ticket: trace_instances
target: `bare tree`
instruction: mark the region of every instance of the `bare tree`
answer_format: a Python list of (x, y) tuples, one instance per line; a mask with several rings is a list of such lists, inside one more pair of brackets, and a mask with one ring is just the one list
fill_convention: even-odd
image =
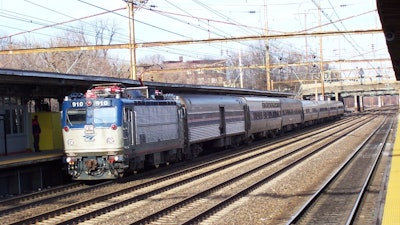
[(147, 55), (144, 57), (139, 59), (138, 61), (138, 65), (161, 65), (165, 59), (165, 57), (159, 54), (154, 54), (156, 55)]
[[(53, 72), (74, 74), (97, 75), (116, 77), (129, 77), (129, 64), (113, 55), (107, 50), (96, 50), (92, 51), (56, 52), (7, 55), (0, 55), (0, 66), (10, 68)], [(101, 45), (113, 43), (116, 33), (118, 29), (115, 23), (109, 23), (102, 21), (96, 21), (94, 25), (90, 27), (86, 27), (82, 24), (79, 31), (67, 31), (50, 40), (46, 43), (35, 42), (33, 38), (29, 37), (24, 37), (22, 41), (20, 40), (12, 42), (8, 40), (0, 39), (0, 45), (1, 49), (24, 48), (60, 47), (93, 45), (97, 44)]]
[(158, 70), (163, 68), (163, 66), (164, 56), (157, 54), (153, 55), (146, 55), (145, 57), (141, 58), (137, 61), (137, 68), (138, 78), (139, 76), (142, 80), (161, 81), (161, 73), (159, 74), (151, 75), (147, 76), (146, 72), (150, 70)]

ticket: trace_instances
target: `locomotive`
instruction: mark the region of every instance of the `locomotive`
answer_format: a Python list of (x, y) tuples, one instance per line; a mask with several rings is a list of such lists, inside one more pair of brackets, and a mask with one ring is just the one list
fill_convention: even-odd
[(73, 94), (66, 96), (62, 104), (61, 120), (66, 164), (68, 173), (75, 180), (90, 180), (115, 179), (122, 176), (127, 172), (135, 172), (148, 166), (157, 167), (162, 164), (185, 160), (196, 157), (208, 148), (233, 146), (252, 141), (257, 138), (272, 137), (281, 133), (303, 126), (341, 117), (344, 113), (343, 103), (338, 101), (311, 101), (259, 96), (219, 95), (211, 94), (167, 94), (157, 91), (150, 95), (146, 87), (127, 88), (119, 83), (94, 85), (84, 94)]

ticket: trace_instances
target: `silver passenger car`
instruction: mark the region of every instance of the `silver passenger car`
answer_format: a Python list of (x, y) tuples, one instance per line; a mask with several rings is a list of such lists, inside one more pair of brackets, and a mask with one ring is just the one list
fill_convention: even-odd
[(336, 102), (338, 109), (338, 116), (342, 116), (344, 114), (345, 110), (345, 108), (343, 102), (339, 101)]
[(344, 114), (344, 106), (342, 102), (338, 101), (317, 101), (317, 103), (319, 106), (319, 119), (321, 122), (330, 119), (338, 118)]
[(247, 105), (248, 115), (247, 129), (248, 131), (247, 137), (263, 137), (268, 135), (273, 136), (279, 133), (281, 129), (282, 124), (281, 109), (281, 104), (279, 99), (266, 97), (243, 97)]
[(285, 131), (291, 130), (297, 127), (302, 124), (303, 116), (302, 104), (299, 100), (284, 98), (280, 98), (282, 115), (282, 130)]
[(181, 105), (185, 108), (186, 118), (185, 125), (187, 128), (187, 137), (189, 145), (211, 141), (212, 141), (213, 146), (224, 146), (235, 140), (233, 136), (244, 135), (245, 131), (245, 124), (244, 103), (242, 98), (233, 96), (208, 95), (182, 94), (178, 96)]
[(303, 121), (304, 124), (308, 126), (309, 125), (311, 125), (317, 122), (318, 122), (319, 116), (319, 105), (317, 101), (302, 100), (301, 102), (303, 109), (304, 116)]
[(319, 106), (319, 120), (322, 121), (327, 120), (329, 117), (329, 107), (330, 109), (328, 102), (326, 101), (317, 101), (317, 102)]

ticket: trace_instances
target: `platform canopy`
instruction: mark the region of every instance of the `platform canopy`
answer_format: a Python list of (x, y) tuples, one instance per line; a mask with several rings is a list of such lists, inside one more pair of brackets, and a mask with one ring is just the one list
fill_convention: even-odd
[[(121, 83), (127, 87), (133, 87), (142, 86), (141, 82), (135, 80), (120, 78), (116, 78), (104, 76), (99, 76), (79, 75), (55, 73), (6, 69), (0, 69), (0, 90), (2, 94), (23, 96), (27, 99), (54, 98), (61, 100), (66, 96), (72, 93), (85, 93), (93, 84), (110, 83)], [(246, 89), (224, 87), (195, 85), (168, 83), (148, 82), (144, 82), (144, 85), (150, 88), (160, 90), (164, 93), (191, 93), (214, 94), (221, 94), (225, 95), (229, 94), (250, 95), (257, 95), (273, 97), (288, 97), (293, 96), (293, 93), (287, 93)]]
[(395, 72), (396, 80), (400, 81), (400, 20), (400, 0), (377, 0), (377, 7), (385, 37), (389, 53), (391, 57), (393, 68)]

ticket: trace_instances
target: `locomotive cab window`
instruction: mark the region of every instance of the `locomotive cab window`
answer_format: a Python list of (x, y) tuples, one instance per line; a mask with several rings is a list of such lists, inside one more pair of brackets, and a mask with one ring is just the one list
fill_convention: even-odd
[(117, 115), (117, 108), (115, 107), (103, 107), (101, 108), (95, 108), (94, 111), (94, 122), (95, 124), (102, 123), (106, 124), (115, 123), (116, 121), (115, 122)]
[(86, 109), (84, 108), (75, 108), (71, 109), (68, 109), (67, 114), (67, 123), (71, 125), (76, 125), (85, 124), (86, 122)]

